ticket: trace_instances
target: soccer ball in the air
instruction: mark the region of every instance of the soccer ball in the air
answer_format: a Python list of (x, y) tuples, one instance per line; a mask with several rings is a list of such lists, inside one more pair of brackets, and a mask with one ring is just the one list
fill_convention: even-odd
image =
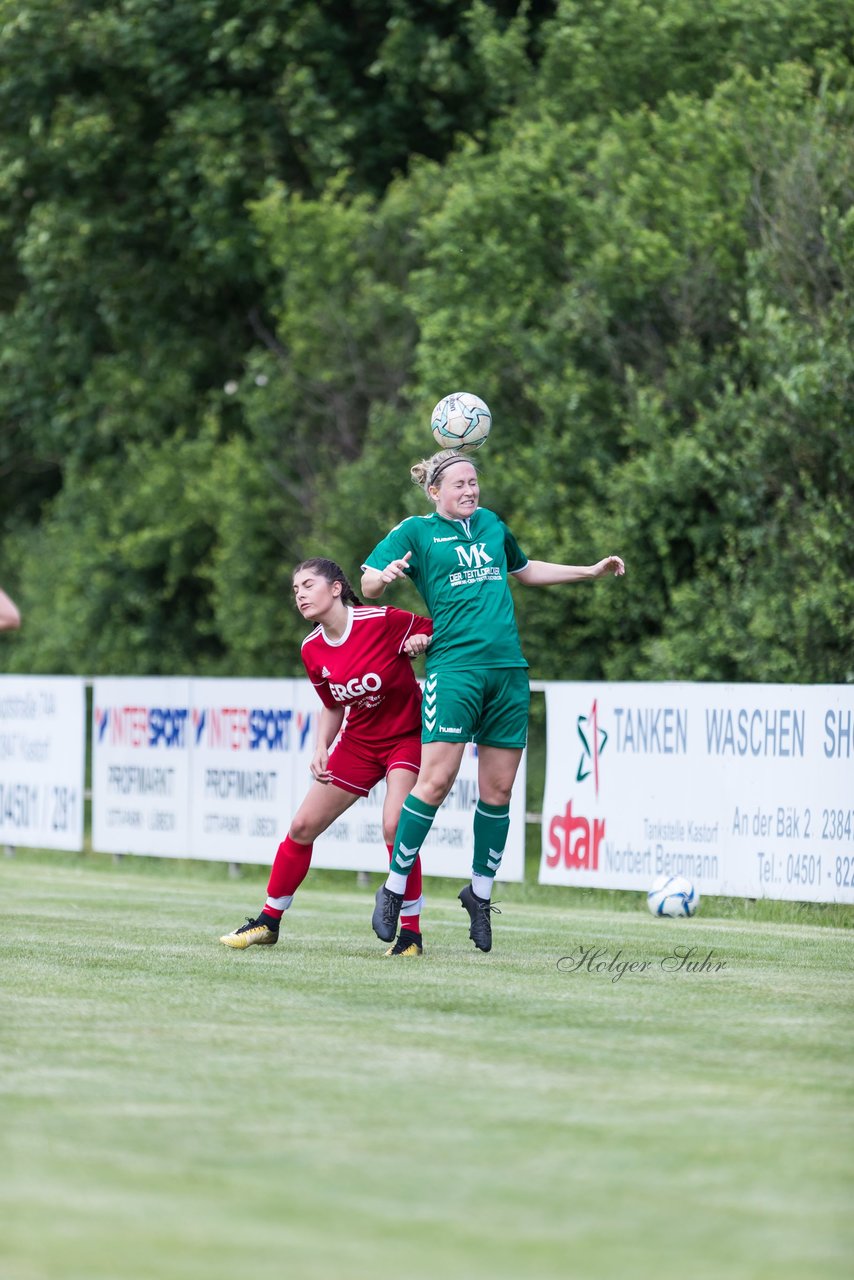
[(475, 395), (467, 392), (457, 392), (444, 397), (434, 408), (431, 418), (432, 434), (440, 447), (471, 451), (478, 448), (487, 440), (491, 427), (491, 413), (485, 402)]
[(663, 875), (656, 880), (647, 896), (648, 907), (652, 915), (674, 917), (693, 916), (699, 906), (700, 894), (689, 880), (682, 876), (671, 876)]

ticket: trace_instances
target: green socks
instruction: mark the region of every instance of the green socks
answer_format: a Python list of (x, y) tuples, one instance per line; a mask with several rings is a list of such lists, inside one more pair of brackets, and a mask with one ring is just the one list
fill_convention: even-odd
[(478, 799), (474, 814), (474, 845), (472, 869), (475, 875), (493, 878), (500, 866), (509, 830), (509, 805), (493, 806)]
[(389, 877), (386, 883), (391, 890), (402, 893), (404, 887), (396, 888), (400, 881), (393, 878), (402, 876), (404, 885), (417, 856), (431, 828), (437, 809), (410, 795), (404, 802), (397, 830)]

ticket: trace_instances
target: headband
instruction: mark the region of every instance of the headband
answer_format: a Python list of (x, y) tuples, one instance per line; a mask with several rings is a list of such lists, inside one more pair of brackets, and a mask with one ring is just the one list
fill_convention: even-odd
[(438, 464), (436, 468), (428, 478), (427, 483), (428, 487), (433, 486), (440, 475), (450, 466), (458, 462), (468, 462), (478, 470), (471, 458), (462, 454), (456, 454), (453, 456), (445, 459)]

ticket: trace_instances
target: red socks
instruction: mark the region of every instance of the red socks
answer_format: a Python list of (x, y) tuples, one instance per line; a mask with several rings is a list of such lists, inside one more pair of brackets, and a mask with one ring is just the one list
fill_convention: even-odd
[[(404, 893), (404, 901), (400, 917), (400, 927), (415, 933), (420, 933), (420, 916), (422, 892), (422, 872), (420, 853), (416, 858), (406, 882)], [(390, 862), (393, 854), (394, 845), (387, 845)], [(406, 911), (406, 907), (411, 907), (415, 910)]]
[(279, 846), (271, 870), (267, 890), (268, 897), (264, 909), (265, 914), (275, 919), (280, 919), (296, 891), (306, 876), (310, 866), (313, 848), (313, 844), (301, 844), (295, 841), (288, 835)]
[[(267, 888), (267, 900), (263, 909), (264, 914), (274, 920), (280, 919), (310, 869), (313, 844), (299, 844), (288, 835), (278, 848), (272, 866)], [(420, 916), (422, 892), (422, 876), (421, 859), (418, 855), (407, 878), (404, 895), (404, 906), (400, 918), (401, 927), (415, 933), (420, 933)], [(394, 846), (387, 846), (390, 860)]]

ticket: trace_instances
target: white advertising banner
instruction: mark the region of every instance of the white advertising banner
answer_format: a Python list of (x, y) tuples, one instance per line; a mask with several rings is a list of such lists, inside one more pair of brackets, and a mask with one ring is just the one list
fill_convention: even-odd
[[(93, 847), (99, 851), (270, 865), (296, 809), (312, 783), (310, 768), (322, 706), (308, 680), (138, 678), (104, 678), (95, 681), (93, 716)], [(316, 867), (379, 871), (387, 869), (389, 857), (381, 834), (385, 782), (361, 799), (316, 842), (313, 863)], [(425, 874), (466, 876), (470, 868), (477, 764), (475, 747), (466, 749), (457, 783), (439, 812), (424, 851)], [(525, 781), (523, 760), (513, 800), (509, 839), (498, 878), (510, 880), (524, 879)]]
[(83, 807), (85, 736), (85, 682), (78, 677), (18, 676), (0, 675), (0, 845), (80, 851), (83, 847)]
[(308, 768), (313, 752), (321, 705), (315, 695), (313, 705), (298, 699), (298, 680), (204, 679), (191, 682), (191, 825), (190, 856), (212, 860), (271, 864), (279, 842), (284, 838), (295, 806), (311, 781)]
[[(309, 770), (322, 706), (308, 680), (220, 680), (193, 680), (191, 692), (191, 857), (270, 865), (294, 813), (313, 782)], [(361, 798), (315, 842), (312, 865), (319, 868), (386, 871), (389, 858), (382, 834), (382, 807), (386, 789), (383, 781), (368, 796)], [(468, 875), (471, 860), (472, 814), (476, 796), (476, 752), (471, 746), (466, 751), (457, 783), (439, 813), (424, 849), (423, 868), (426, 875)], [(524, 761), (511, 808), (511, 828), (499, 877), (506, 880), (524, 879)]]
[[(467, 877), (471, 869), (473, 837), (473, 812), (477, 797), (477, 750), (472, 743), (465, 750), (459, 774), (449, 795), (439, 810), (422, 851), (422, 870), (425, 875)], [(316, 843), (312, 862), (314, 866), (372, 871), (388, 870), (388, 855), (382, 832), (382, 810), (386, 784), (382, 782), (344, 814)], [(509, 835), (496, 880), (522, 881), (524, 877), (525, 825), (525, 757), (523, 757), (511, 802)], [(306, 697), (316, 697), (310, 685), (305, 681)]]
[(94, 680), (92, 730), (92, 844), (95, 851), (179, 857), (186, 856), (188, 839), (189, 713), (189, 680), (185, 678), (104, 677)]
[(669, 683), (546, 683), (547, 749), (539, 882), (647, 891), (660, 874), (686, 874), (703, 894), (854, 903), (854, 687)]

